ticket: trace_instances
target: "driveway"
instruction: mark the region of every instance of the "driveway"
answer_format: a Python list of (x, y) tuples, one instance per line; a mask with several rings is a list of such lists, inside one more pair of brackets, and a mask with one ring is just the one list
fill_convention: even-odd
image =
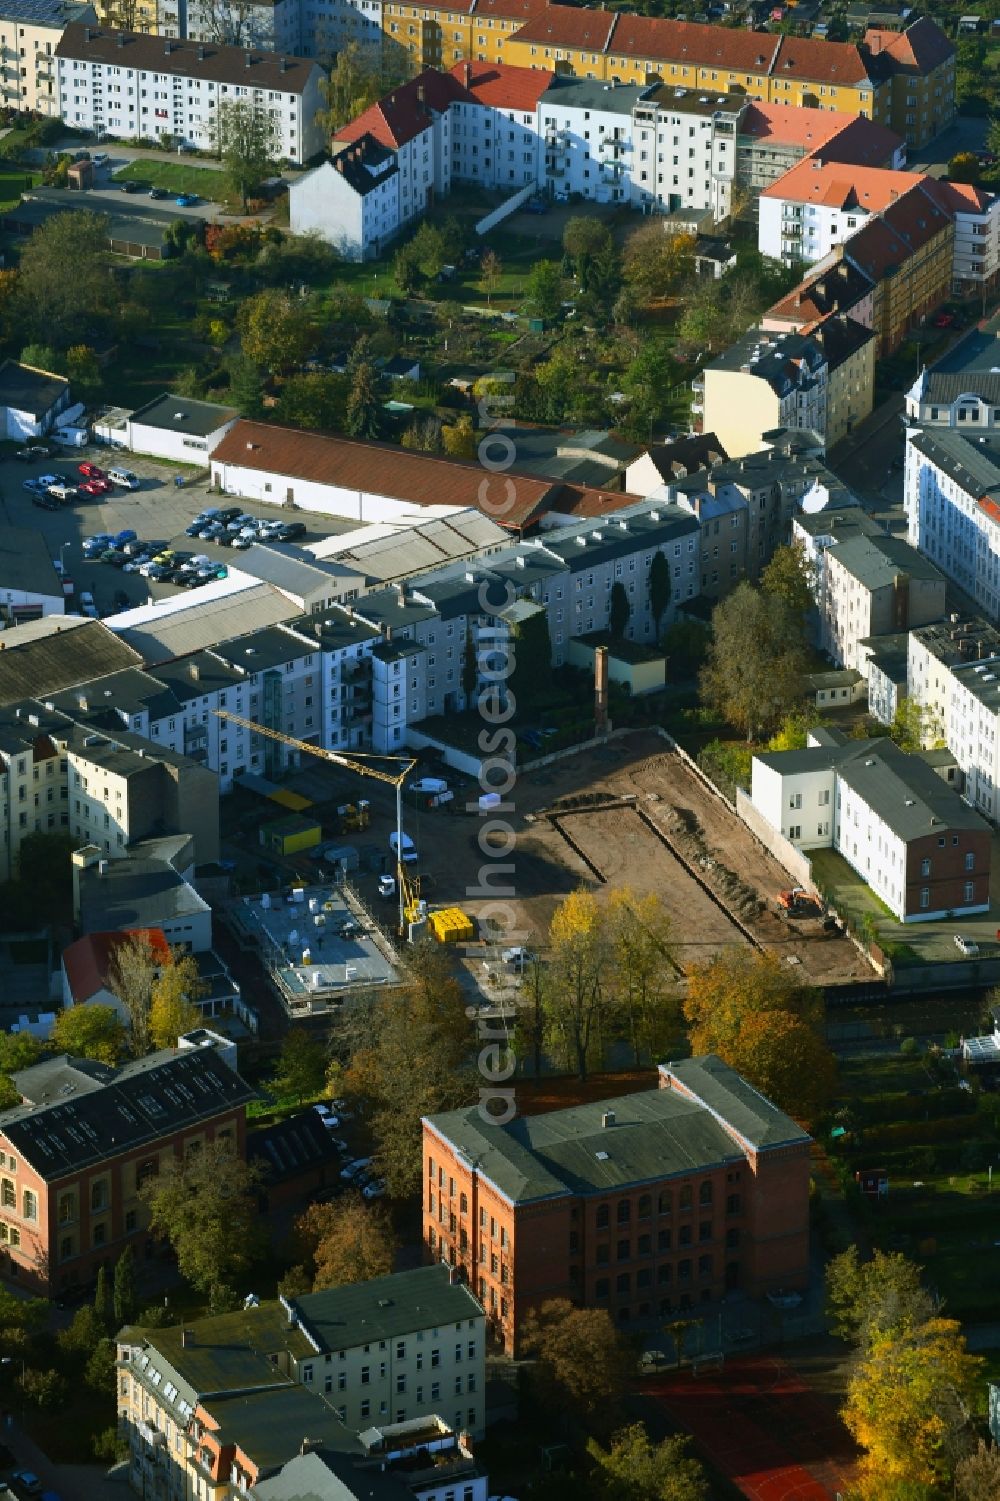
[(959, 116), (950, 127), (922, 148), (908, 150), (907, 165), (910, 171), (922, 171), (939, 178), (946, 175), (948, 163), (953, 156), (963, 151), (977, 151), (983, 149), (990, 121), (984, 118)]

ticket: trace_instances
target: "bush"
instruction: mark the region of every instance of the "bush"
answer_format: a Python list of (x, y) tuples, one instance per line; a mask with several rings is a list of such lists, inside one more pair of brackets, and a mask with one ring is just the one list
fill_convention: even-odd
[(918, 1054), (919, 1048), (917, 1041), (914, 1037), (905, 1037), (900, 1044), (900, 1055), (908, 1057), (912, 1057)]
[(127, 1442), (119, 1436), (116, 1428), (112, 1425), (92, 1437), (92, 1451), (96, 1459), (110, 1464), (128, 1459), (129, 1447)]

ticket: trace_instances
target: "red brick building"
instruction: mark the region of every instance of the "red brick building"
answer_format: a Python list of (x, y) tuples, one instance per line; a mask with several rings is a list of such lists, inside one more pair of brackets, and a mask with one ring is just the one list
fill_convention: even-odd
[(148, 1213), (138, 1193), (142, 1184), (168, 1157), (184, 1155), (199, 1143), (226, 1138), (240, 1157), (245, 1156), (245, 1106), (255, 1093), (214, 1048), (208, 1046), (180, 1051), (166, 1050), (115, 1068), (90, 1060), (61, 1055), (13, 1075), (24, 1104), (0, 1113), (0, 1276), (40, 1295), (50, 1295), (93, 1280), (100, 1265), (112, 1263), (126, 1244), (149, 1248)]
[(430, 1254), (460, 1268), (484, 1306), (494, 1334), (513, 1354), (525, 1312), (548, 1298), (564, 1297), (587, 1307), (605, 1307), (623, 1329), (721, 1298), (727, 1290), (741, 1288), (754, 1296), (807, 1285), (809, 1136), (714, 1055), (660, 1066), (660, 1089), (511, 1121), (500, 1127), (472, 1108), (424, 1118), (423, 1235)]

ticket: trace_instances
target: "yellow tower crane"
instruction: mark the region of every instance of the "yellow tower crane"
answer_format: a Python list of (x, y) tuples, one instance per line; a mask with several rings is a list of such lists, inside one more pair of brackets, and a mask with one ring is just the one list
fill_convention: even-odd
[[(402, 798), (402, 784), (419, 763), (415, 758), (352, 751), (342, 752), (321, 748), (225, 710), (215, 709), (217, 716), (241, 726), (253, 734), (261, 735), (299, 751), (309, 754), (365, 776), (377, 779), (393, 787), (396, 794), (396, 874), (399, 905), (399, 934), (405, 936), (407, 922), (419, 916), (419, 882), (407, 874), (403, 857)], [(402, 769), (392, 772), (369, 763), (374, 761), (389, 762)]]

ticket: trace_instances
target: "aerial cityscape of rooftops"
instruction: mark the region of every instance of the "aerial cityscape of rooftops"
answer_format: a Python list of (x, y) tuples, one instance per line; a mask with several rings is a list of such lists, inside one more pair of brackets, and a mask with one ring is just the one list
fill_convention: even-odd
[(1000, 1501), (1000, 980), (1000, 0), (979, 7), (817, 0), (623, 0), (623, 8), (510, 0), (0, 0), (0, 1501), (858, 1501)]

